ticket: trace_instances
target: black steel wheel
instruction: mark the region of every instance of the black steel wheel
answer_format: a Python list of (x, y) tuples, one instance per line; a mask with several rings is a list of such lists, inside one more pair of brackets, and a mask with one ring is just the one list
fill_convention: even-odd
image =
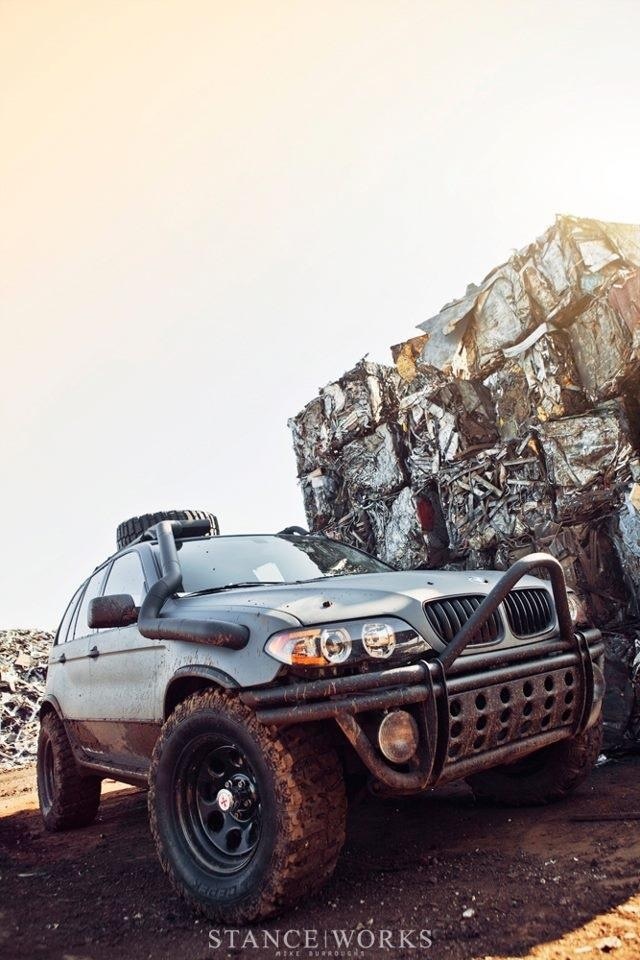
[(229, 924), (244, 924), (277, 913), (318, 888), (332, 873), (345, 838), (346, 802), (342, 768), (335, 749), (322, 728), (311, 723), (276, 731), (260, 723), (250, 709), (223, 691), (208, 690), (194, 694), (177, 707), (164, 725), (152, 757), (148, 798), (151, 829), (162, 866), (178, 893), (194, 907), (211, 918)]
[(181, 762), (177, 765), (175, 775), (176, 798), (180, 828), (195, 857), (212, 873), (229, 874), (242, 870), (252, 857), (259, 842), (262, 822), (259, 790), (256, 776), (246, 756), (236, 743), (228, 742), (225, 738), (215, 735), (198, 744), (190, 744), (185, 750)]

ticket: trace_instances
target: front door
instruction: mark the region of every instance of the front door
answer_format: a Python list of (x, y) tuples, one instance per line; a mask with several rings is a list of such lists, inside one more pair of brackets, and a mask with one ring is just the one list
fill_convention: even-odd
[[(164, 642), (144, 638), (134, 624), (126, 627), (98, 631), (94, 637), (95, 649), (90, 669), (89, 690), (91, 713), (90, 727), (95, 739), (95, 752), (106, 763), (144, 773), (162, 722), (163, 708), (160, 674), (165, 649)], [(133, 549), (116, 558), (110, 567), (102, 595), (130, 594), (139, 608), (146, 592), (145, 576), (138, 551)]]

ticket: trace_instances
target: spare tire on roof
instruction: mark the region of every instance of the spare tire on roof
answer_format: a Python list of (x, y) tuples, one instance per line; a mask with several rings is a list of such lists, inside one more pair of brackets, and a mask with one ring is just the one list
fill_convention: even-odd
[(193, 520), (205, 520), (209, 522), (211, 535), (219, 535), (219, 528), (216, 516), (209, 512), (196, 510), (175, 510), (171, 511), (160, 511), (130, 518), (118, 525), (116, 536), (118, 549), (122, 549), (136, 539), (150, 527), (164, 520), (188, 521)]

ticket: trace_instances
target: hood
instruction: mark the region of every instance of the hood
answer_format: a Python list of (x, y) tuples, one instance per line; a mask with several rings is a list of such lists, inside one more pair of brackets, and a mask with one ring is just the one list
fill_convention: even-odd
[[(387, 616), (396, 616), (412, 625), (417, 631), (428, 636), (430, 632), (423, 609), (423, 602), (445, 596), (458, 596), (466, 594), (487, 594), (503, 574), (499, 571), (424, 571), (395, 571), (328, 578), (295, 584), (232, 589), (216, 594), (185, 598), (182, 602), (210, 611), (222, 608), (258, 613), (267, 611), (272, 615), (279, 615), (290, 624), (293, 620), (305, 626), (336, 621)], [(519, 587), (549, 586), (545, 581), (529, 576), (520, 580)]]

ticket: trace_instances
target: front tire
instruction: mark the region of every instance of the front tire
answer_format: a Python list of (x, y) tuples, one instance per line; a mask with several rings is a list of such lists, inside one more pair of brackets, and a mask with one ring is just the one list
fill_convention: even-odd
[(37, 784), (40, 809), (45, 828), (53, 832), (90, 825), (96, 817), (100, 801), (101, 787), (101, 778), (94, 776), (82, 776), (78, 770), (64, 725), (56, 713), (51, 712), (42, 719), (39, 736), (37, 758)]
[(571, 739), (560, 741), (525, 757), (520, 761), (491, 769), (469, 777), (468, 781), (477, 799), (514, 806), (541, 805), (561, 799), (578, 787), (589, 776), (600, 752), (602, 744), (602, 722), (600, 718), (594, 725)]
[(346, 800), (341, 766), (336, 752), (321, 729), (308, 723), (276, 732), (260, 723), (251, 710), (222, 692), (210, 690), (191, 696), (176, 709), (164, 726), (153, 753), (148, 801), (151, 829), (162, 866), (177, 892), (192, 906), (210, 918), (229, 924), (243, 924), (275, 914), (319, 888), (334, 870), (345, 836)]

